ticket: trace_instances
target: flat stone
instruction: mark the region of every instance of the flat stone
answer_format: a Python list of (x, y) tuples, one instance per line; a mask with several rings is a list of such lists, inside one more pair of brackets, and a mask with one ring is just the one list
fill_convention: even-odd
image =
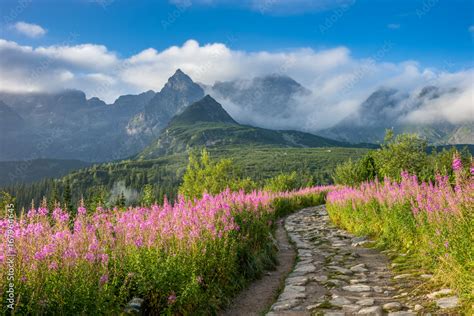
[(356, 272), (365, 272), (369, 270), (365, 268), (365, 264), (359, 264), (357, 265), (356, 265), (350, 268), (351, 271)]
[(359, 247), (364, 245), (365, 244), (369, 243), (369, 241), (365, 240), (366, 241), (354, 242), (350, 245), (353, 247)]
[(327, 282), (327, 283), (332, 284), (336, 286), (343, 286), (347, 284), (347, 282), (337, 279), (329, 279)]
[(315, 276), (313, 279), (318, 282), (323, 283), (321, 282), (326, 282), (328, 279), (329, 278), (325, 275), (317, 275), (319, 276)]
[(301, 293), (305, 292), (305, 287), (303, 286), (292, 285), (288, 285), (287, 287), (286, 285), (284, 292), (288, 291), (292, 292), (296, 292)]
[(372, 298), (366, 298), (368, 299), (363, 299), (356, 302), (357, 305), (364, 306), (371, 306), (375, 304), (375, 300)]
[(376, 316), (382, 316), (383, 314), (383, 312), (382, 307), (378, 306), (371, 306), (373, 307), (369, 307), (363, 308), (357, 312), (357, 315)]
[(451, 296), (449, 297), (444, 297), (437, 300), (436, 301), (437, 306), (442, 309), (454, 308), (458, 306), (458, 304), (459, 300), (457, 296)]
[(351, 239), (351, 242), (354, 243), (365, 241), (367, 241), (367, 237), (366, 236), (362, 236), (360, 237), (355, 237)]
[(279, 297), (279, 301), (291, 300), (302, 299), (306, 298), (306, 294), (304, 293), (297, 292), (293, 291), (287, 291), (285, 288), (285, 290)]
[(453, 293), (453, 290), (447, 288), (437, 291), (433, 292), (425, 296), (428, 298), (431, 299), (437, 298), (436, 297), (448, 295)]
[(383, 305), (383, 309), (387, 311), (399, 311), (402, 307), (402, 305), (398, 302), (390, 302)]
[(271, 309), (274, 311), (281, 311), (288, 310), (298, 305), (300, 301), (296, 300), (287, 300), (289, 301), (281, 302), (277, 302), (277, 303), (273, 305)]
[(320, 305), (321, 304), (313, 304), (315, 305), (310, 305), (306, 307), (306, 310), (311, 311), (318, 308)]
[(434, 276), (431, 274), (421, 274), (420, 277), (424, 279), (430, 279)]
[(334, 311), (327, 311), (329, 312), (325, 312), (324, 315), (327, 316), (345, 316), (345, 313), (344, 312)]
[(352, 279), (350, 280), (350, 284), (358, 284), (368, 282), (368, 279), (366, 278), (363, 278), (359, 279)]
[(366, 292), (371, 291), (371, 287), (367, 285), (361, 284), (357, 284), (359, 285), (351, 285), (345, 286), (344, 285), (343, 290), (353, 292)]
[(350, 305), (344, 305), (342, 306), (342, 310), (347, 313), (351, 314), (355, 313), (361, 309), (361, 306), (353, 304), (348, 304)]
[(344, 297), (337, 296), (332, 298), (334, 299), (330, 300), (331, 305), (338, 306), (338, 307), (342, 307), (343, 305), (347, 305), (352, 303), (352, 301)]
[(287, 285), (293, 285), (300, 286), (308, 284), (309, 278), (304, 276), (300, 276), (298, 277), (292, 277), (287, 279), (286, 282)]
[(382, 287), (378, 286), (374, 286), (373, 289), (376, 293), (382, 293), (383, 291)]
[(413, 276), (410, 274), (399, 274), (401, 275), (397, 275), (393, 278), (397, 280), (399, 279), (403, 279)]
[(331, 265), (327, 267), (332, 270), (333, 270), (345, 275), (352, 275), (353, 273), (353, 271), (349, 270), (349, 269), (337, 266)]
[(141, 312), (141, 308), (144, 301), (143, 299), (135, 297), (129, 302), (125, 308), (125, 312), (130, 313), (139, 313)]
[(317, 270), (313, 264), (306, 264), (298, 267), (294, 270), (294, 272), (301, 273), (311, 273)]
[(416, 311), (420, 311), (424, 309), (424, 307), (422, 305), (418, 304), (417, 303), (414, 307), (415, 312)]
[(397, 312), (392, 312), (388, 313), (388, 316), (416, 316), (417, 314), (418, 313), (407, 311), (395, 311)]

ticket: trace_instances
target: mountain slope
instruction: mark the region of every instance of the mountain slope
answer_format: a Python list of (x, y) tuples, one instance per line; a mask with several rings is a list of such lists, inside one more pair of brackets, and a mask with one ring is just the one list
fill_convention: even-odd
[(180, 114), (173, 118), (155, 142), (138, 155), (137, 158), (148, 159), (185, 151), (191, 147), (256, 146), (267, 145), (281, 147), (348, 147), (347, 143), (339, 142), (303, 132), (293, 131), (278, 131), (238, 124), (222, 107), (217, 101), (208, 95), (201, 100), (189, 106)]
[(207, 89), (218, 101), (222, 103), (229, 113), (239, 121), (247, 124), (269, 128), (274, 128), (274, 126), (281, 126), (284, 128), (288, 125), (287, 121), (294, 113), (299, 103), (299, 99), (312, 93), (290, 77), (278, 74), (272, 74), (266, 76), (256, 77), (249, 80), (238, 80), (221, 82), (217, 82), (211, 87)]
[(82, 161), (76, 160), (39, 159), (23, 161), (4, 161), (0, 162), (0, 185), (3, 186), (11, 185), (15, 183), (29, 183), (46, 178), (55, 178), (63, 176), (72, 171), (89, 166), (90, 164)]
[(380, 88), (369, 96), (360, 106), (358, 111), (348, 116), (331, 128), (317, 132), (326, 137), (354, 143), (362, 142), (379, 143), (383, 141), (386, 129), (392, 128), (396, 134), (409, 132), (418, 134), (427, 139), (429, 143), (436, 145), (449, 144), (474, 144), (474, 121), (462, 124), (454, 124), (447, 122), (438, 122), (419, 124), (412, 123), (406, 119), (410, 113), (416, 111), (444, 95), (456, 92), (452, 90), (443, 91), (437, 87), (433, 86), (426, 86), (418, 94), (410, 95), (403, 93), (394, 89)]
[(127, 126), (128, 133), (132, 135), (137, 134), (145, 134), (155, 136), (171, 119), (175, 115), (183, 111), (185, 107), (198, 100), (204, 96), (204, 92), (200, 85), (193, 82), (191, 78), (178, 69), (173, 76), (168, 79), (168, 81), (159, 93), (155, 94), (154, 96), (145, 107), (143, 111), (139, 113), (130, 120)]

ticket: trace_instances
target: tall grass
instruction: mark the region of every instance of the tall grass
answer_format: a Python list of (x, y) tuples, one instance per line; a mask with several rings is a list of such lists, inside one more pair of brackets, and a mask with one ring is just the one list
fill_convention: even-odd
[[(106, 209), (98, 208), (94, 213), (79, 206), (77, 218), (71, 218), (69, 214), (58, 208), (50, 210), (43, 206), (15, 219), (11, 227), (7, 219), (0, 221), (0, 232), (4, 237), (13, 232), (14, 249), (10, 248), (5, 237), (0, 244), (0, 264), (7, 266), (8, 259), (13, 258), (15, 301), (13, 305), (17, 314), (104, 314), (119, 313), (130, 299), (135, 296), (145, 298), (145, 311), (163, 314), (213, 314), (250, 280), (259, 277), (263, 270), (275, 264), (275, 248), (272, 242), (271, 233), (277, 218), (295, 209), (315, 203), (324, 203), (325, 186), (297, 191), (281, 193), (261, 192), (250, 193), (226, 191), (214, 196), (204, 195), (202, 199), (191, 201), (179, 199), (173, 204), (166, 202), (161, 206), (155, 205), (149, 208)], [(1, 312), (8, 313), (8, 269), (1, 269), (0, 277)]]
[(437, 176), (434, 183), (419, 182), (416, 177), (403, 172), (401, 183), (392, 182), (387, 178), (383, 183), (376, 181), (365, 183), (355, 188), (345, 187), (330, 191), (327, 197), (327, 207), (330, 217), (335, 223), (356, 234), (372, 236), (382, 246), (406, 252), (423, 268), (436, 274), (440, 282), (457, 290), (468, 307), (473, 302), (474, 268), (474, 171), (471, 167), (471, 174), (462, 170), (459, 159), (455, 159), (453, 163), (456, 179), (455, 183), (449, 183), (447, 177)]

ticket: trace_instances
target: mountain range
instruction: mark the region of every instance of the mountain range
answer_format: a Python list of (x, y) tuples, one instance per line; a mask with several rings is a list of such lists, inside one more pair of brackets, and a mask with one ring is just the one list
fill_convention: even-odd
[[(265, 143), (282, 146), (344, 146), (348, 143), (376, 143), (381, 141), (386, 128), (393, 127), (396, 132), (413, 131), (426, 136), (433, 144), (474, 143), (474, 130), (473, 123), (455, 125), (446, 122), (424, 125), (406, 124), (402, 119), (407, 111), (449, 92), (433, 86), (426, 87), (415, 98), (393, 89), (382, 88), (376, 91), (363, 102), (356, 113), (351, 114), (329, 129), (314, 131), (325, 138), (302, 132), (266, 130), (260, 127), (272, 128), (272, 120), (284, 121), (298, 105), (298, 97), (310, 95), (310, 91), (291, 78), (283, 75), (272, 75), (245, 80), (218, 82), (208, 87), (196, 83), (187, 75), (178, 69), (159, 92), (149, 91), (140, 94), (119, 96), (113, 104), (108, 104), (96, 97), (88, 99), (83, 91), (69, 90), (53, 93), (36, 93), (20, 94), (0, 92), (0, 160), (27, 160), (39, 158), (76, 159), (91, 162), (112, 161), (134, 156), (145, 157), (177, 151), (193, 144), (208, 144)], [(226, 121), (212, 122), (213, 128), (209, 129), (209, 120), (194, 120), (187, 130), (183, 126), (183, 115), (191, 116), (216, 111), (215, 116), (221, 119), (228, 115)], [(230, 115), (237, 117), (239, 122), (252, 125), (264, 121), (256, 127), (238, 124)], [(210, 96), (205, 97), (206, 92), (220, 100), (221, 106)], [(191, 104), (200, 111), (186, 111)], [(171, 144), (168, 149), (164, 144)]]
[(174, 154), (186, 151), (188, 148), (207, 147), (242, 146), (250, 147), (254, 146), (269, 145), (277, 147), (294, 147), (298, 148), (315, 147), (360, 147), (347, 143), (341, 142), (302, 132), (289, 130), (283, 131), (266, 129), (237, 123), (224, 109), (217, 101), (207, 94), (204, 98), (186, 107), (183, 112), (175, 116), (154, 142), (137, 156), (141, 159), (147, 159), (156, 158), (160, 156)]

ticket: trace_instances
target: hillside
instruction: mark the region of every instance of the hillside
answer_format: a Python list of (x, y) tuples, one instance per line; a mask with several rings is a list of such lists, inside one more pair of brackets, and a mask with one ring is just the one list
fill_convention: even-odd
[(0, 186), (10, 185), (16, 183), (29, 183), (38, 181), (44, 178), (57, 178), (63, 176), (72, 171), (89, 166), (91, 164), (78, 160), (41, 159), (34, 159), (36, 160), (20, 161), (8, 161), (0, 162)]
[(156, 140), (136, 157), (140, 159), (148, 159), (185, 151), (189, 148), (200, 147), (236, 146), (260, 146), (293, 147), (349, 147), (348, 143), (336, 141), (307, 133), (289, 130), (285, 131), (272, 130), (239, 124), (226, 112), (220, 104), (208, 95), (202, 99), (186, 108), (182, 113), (174, 117)]

